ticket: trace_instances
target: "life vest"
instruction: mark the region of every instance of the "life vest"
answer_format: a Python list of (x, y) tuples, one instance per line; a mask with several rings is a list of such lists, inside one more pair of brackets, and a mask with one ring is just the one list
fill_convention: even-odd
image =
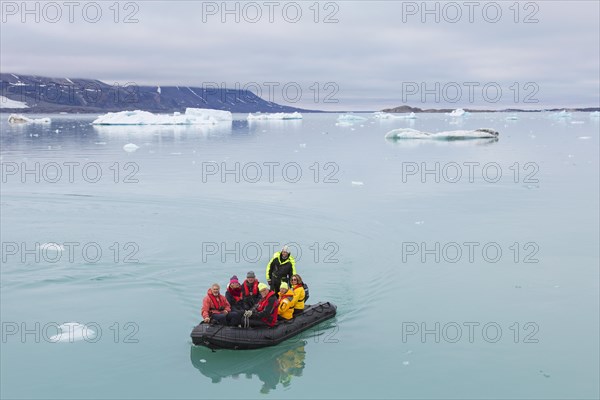
[(244, 282), (242, 286), (243, 286), (244, 295), (246, 296), (250, 296), (250, 295), (254, 296), (258, 294), (258, 282), (259, 281), (255, 280), (251, 291), (249, 289), (247, 283), (249, 282), (245, 281)]
[(232, 288), (228, 288), (228, 291), (227, 291), (233, 298), (236, 302), (240, 302), (238, 301), (242, 300), (242, 293), (241, 288), (239, 291), (237, 295), (230, 289)]
[(211, 312), (213, 308), (214, 309), (219, 313), (223, 311), (219, 309), (221, 308), (219, 307), (224, 307), (225, 305), (222, 301), (222, 299), (220, 295), (218, 298), (216, 297), (211, 293), (208, 295), (210, 299), (212, 304), (212, 308), (208, 311)]
[[(279, 302), (276, 298), (271, 315), (260, 319), (267, 324), (272, 327), (276, 324), (278, 314), (278, 310)], [(270, 291), (267, 296), (261, 299), (257, 307), (257, 311), (260, 312), (264, 310), (268, 303), (270, 298), (276, 294), (272, 291)]]

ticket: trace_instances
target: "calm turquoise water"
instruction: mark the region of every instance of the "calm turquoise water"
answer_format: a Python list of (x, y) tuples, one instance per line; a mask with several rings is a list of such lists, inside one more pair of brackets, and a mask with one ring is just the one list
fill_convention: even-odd
[[(2, 214), (1, 318), (2, 322), (1, 394), (3, 398), (284, 398), (590, 398), (599, 397), (599, 251), (599, 120), (577, 112), (568, 120), (537, 112), (508, 121), (505, 114), (475, 114), (457, 121), (443, 115), (420, 115), (416, 121), (371, 119), (348, 126), (336, 126), (336, 114), (305, 115), (304, 121), (249, 123), (239, 114), (233, 124), (214, 127), (91, 127), (94, 116), (51, 115), (52, 125), (11, 126), (1, 114)], [(336, 319), (275, 348), (245, 352), (217, 351), (194, 347), (188, 335), (197, 322), (202, 299), (211, 282), (225, 284), (233, 273), (241, 277), (251, 268), (261, 277), (274, 248), (292, 242), (298, 270), (311, 287), (311, 301), (331, 301), (339, 306)], [(500, 131), (499, 141), (393, 142), (383, 139), (387, 131), (403, 127), (431, 131), (488, 127)], [(72, 321), (88, 326), (83, 340), (54, 343), (58, 325)], [(122, 149), (128, 142), (140, 147), (133, 153)]]

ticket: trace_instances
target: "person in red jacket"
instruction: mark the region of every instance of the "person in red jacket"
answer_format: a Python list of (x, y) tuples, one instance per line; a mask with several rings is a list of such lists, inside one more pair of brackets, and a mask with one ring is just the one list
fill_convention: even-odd
[(260, 283), (258, 287), (261, 296), (260, 300), (253, 310), (247, 311), (243, 314), (249, 318), (250, 327), (274, 327), (277, 321), (278, 309), (279, 302), (276, 294), (264, 283)]
[(203, 300), (202, 311), (201, 311), (204, 323), (210, 323), (211, 321), (218, 324), (227, 325), (238, 325), (241, 317), (237, 312), (231, 312), (230, 304), (224, 296), (220, 294), (220, 287), (216, 282), (207, 290), (207, 295)]

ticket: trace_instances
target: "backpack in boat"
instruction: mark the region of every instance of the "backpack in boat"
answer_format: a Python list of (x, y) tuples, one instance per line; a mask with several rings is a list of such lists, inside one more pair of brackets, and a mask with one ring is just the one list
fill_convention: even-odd
[(305, 292), (304, 302), (306, 302), (308, 300), (309, 296), (309, 288), (307, 284), (305, 283), (303, 283), (303, 287)]

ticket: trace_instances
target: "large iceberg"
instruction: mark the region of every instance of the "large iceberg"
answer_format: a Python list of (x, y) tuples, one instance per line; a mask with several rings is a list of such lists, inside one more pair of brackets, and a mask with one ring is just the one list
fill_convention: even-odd
[(266, 113), (262, 114), (262, 113), (255, 114), (249, 113), (247, 117), (247, 121), (268, 120), (297, 120), (303, 118), (302, 114), (298, 112), (292, 113)]
[(434, 133), (424, 132), (408, 128), (403, 128), (399, 129), (395, 129), (389, 132), (385, 136), (386, 139), (415, 139), (420, 140), (424, 139), (433, 140), (457, 140), (480, 139), (498, 138), (499, 134), (498, 132), (490, 129), (480, 129), (467, 131), (467, 130), (446, 131)]
[(28, 118), (22, 115), (18, 114), (11, 114), (8, 119), (9, 124), (49, 124), (51, 123), (51, 119), (46, 117), (47, 118), (42, 118), (36, 119)]
[(185, 125), (208, 124), (216, 124), (223, 121), (227, 121), (231, 122), (233, 119), (231, 112), (219, 110), (194, 108), (187, 108), (184, 114), (176, 112), (172, 115), (160, 114), (155, 114), (145, 111), (136, 110), (134, 111), (124, 111), (102, 115), (92, 122), (93, 125)]

